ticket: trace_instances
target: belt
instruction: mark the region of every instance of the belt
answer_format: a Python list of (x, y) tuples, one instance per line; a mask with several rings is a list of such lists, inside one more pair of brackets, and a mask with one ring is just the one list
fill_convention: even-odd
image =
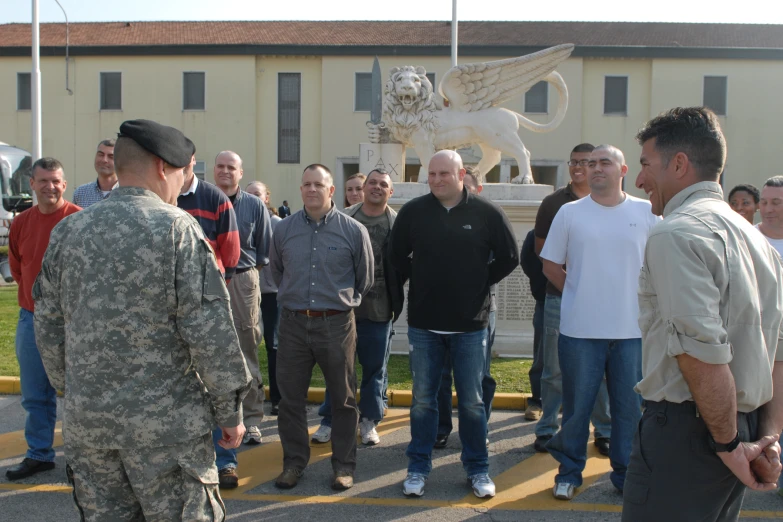
[(246, 272), (256, 268), (253, 266), (249, 267), (239, 269), (241, 268), (239, 268), (235, 270), (235, 275), (238, 275)]
[(341, 310), (290, 310), (293, 312), (311, 317), (328, 317), (348, 312), (347, 311)]

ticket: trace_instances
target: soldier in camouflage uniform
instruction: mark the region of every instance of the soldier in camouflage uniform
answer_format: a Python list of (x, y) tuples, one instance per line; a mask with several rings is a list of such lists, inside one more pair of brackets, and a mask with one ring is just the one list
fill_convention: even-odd
[(75, 219), (64, 219), (54, 230), (33, 293), (36, 307), (35, 330), (44, 366), (54, 387), (65, 392), (65, 420), (63, 430), (69, 479), (83, 520), (224, 521), (224, 506), (219, 494), (211, 429), (215, 423), (223, 428), (222, 447), (238, 447), (244, 433), (241, 404), (251, 380), (241, 351), (229, 309), (229, 295), (212, 251), (195, 219), (175, 206), (183, 180), (183, 167), (189, 163), (195, 147), (180, 131), (145, 120), (123, 122), (115, 150), (115, 162), (120, 185), (108, 199)]

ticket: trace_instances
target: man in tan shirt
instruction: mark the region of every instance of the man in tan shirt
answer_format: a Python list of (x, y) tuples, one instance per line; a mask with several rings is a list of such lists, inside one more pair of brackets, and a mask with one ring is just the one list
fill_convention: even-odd
[(642, 146), (641, 169), (635, 184), (649, 195), (653, 213), (665, 218), (650, 232), (639, 282), (639, 324), (642, 332), (643, 378), (636, 388), (645, 400), (645, 409), (633, 446), (624, 489), (623, 521), (737, 521), (746, 486), (758, 490), (772, 490), (781, 470), (778, 435), (783, 427), (783, 394), (772, 391), (783, 387), (783, 353), (779, 348), (783, 318), (783, 297), (780, 284), (783, 270), (779, 257), (750, 223), (725, 204), (718, 180), (726, 159), (726, 143), (716, 117), (708, 108), (675, 108), (649, 121), (636, 137)]

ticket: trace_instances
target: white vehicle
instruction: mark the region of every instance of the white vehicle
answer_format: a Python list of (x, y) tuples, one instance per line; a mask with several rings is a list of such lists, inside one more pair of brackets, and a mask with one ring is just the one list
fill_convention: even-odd
[[(22, 149), (0, 142), (0, 194), (2, 198), (2, 208), (0, 208), (0, 246), (8, 246), (8, 233), (11, 221), (15, 215), (31, 207), (33, 203), (32, 192), (29, 181), (31, 176), (32, 158), (30, 153)], [(0, 254), (0, 275), (9, 283), (13, 281), (11, 275), (6, 254)]]

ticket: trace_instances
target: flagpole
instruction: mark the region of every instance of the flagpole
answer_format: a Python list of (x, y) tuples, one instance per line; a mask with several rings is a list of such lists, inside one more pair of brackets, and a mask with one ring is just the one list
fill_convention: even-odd
[(457, 15), (457, 0), (452, 0), (452, 21), (451, 48), (451, 66), (453, 67), (457, 66), (457, 53), (458, 35), (458, 31), (457, 24), (458, 26)]
[(42, 144), (41, 89), (40, 64), (40, 41), (38, 0), (32, 0), (32, 61), (31, 84), (31, 104), (32, 126), (32, 158), (34, 162), (42, 157)]

